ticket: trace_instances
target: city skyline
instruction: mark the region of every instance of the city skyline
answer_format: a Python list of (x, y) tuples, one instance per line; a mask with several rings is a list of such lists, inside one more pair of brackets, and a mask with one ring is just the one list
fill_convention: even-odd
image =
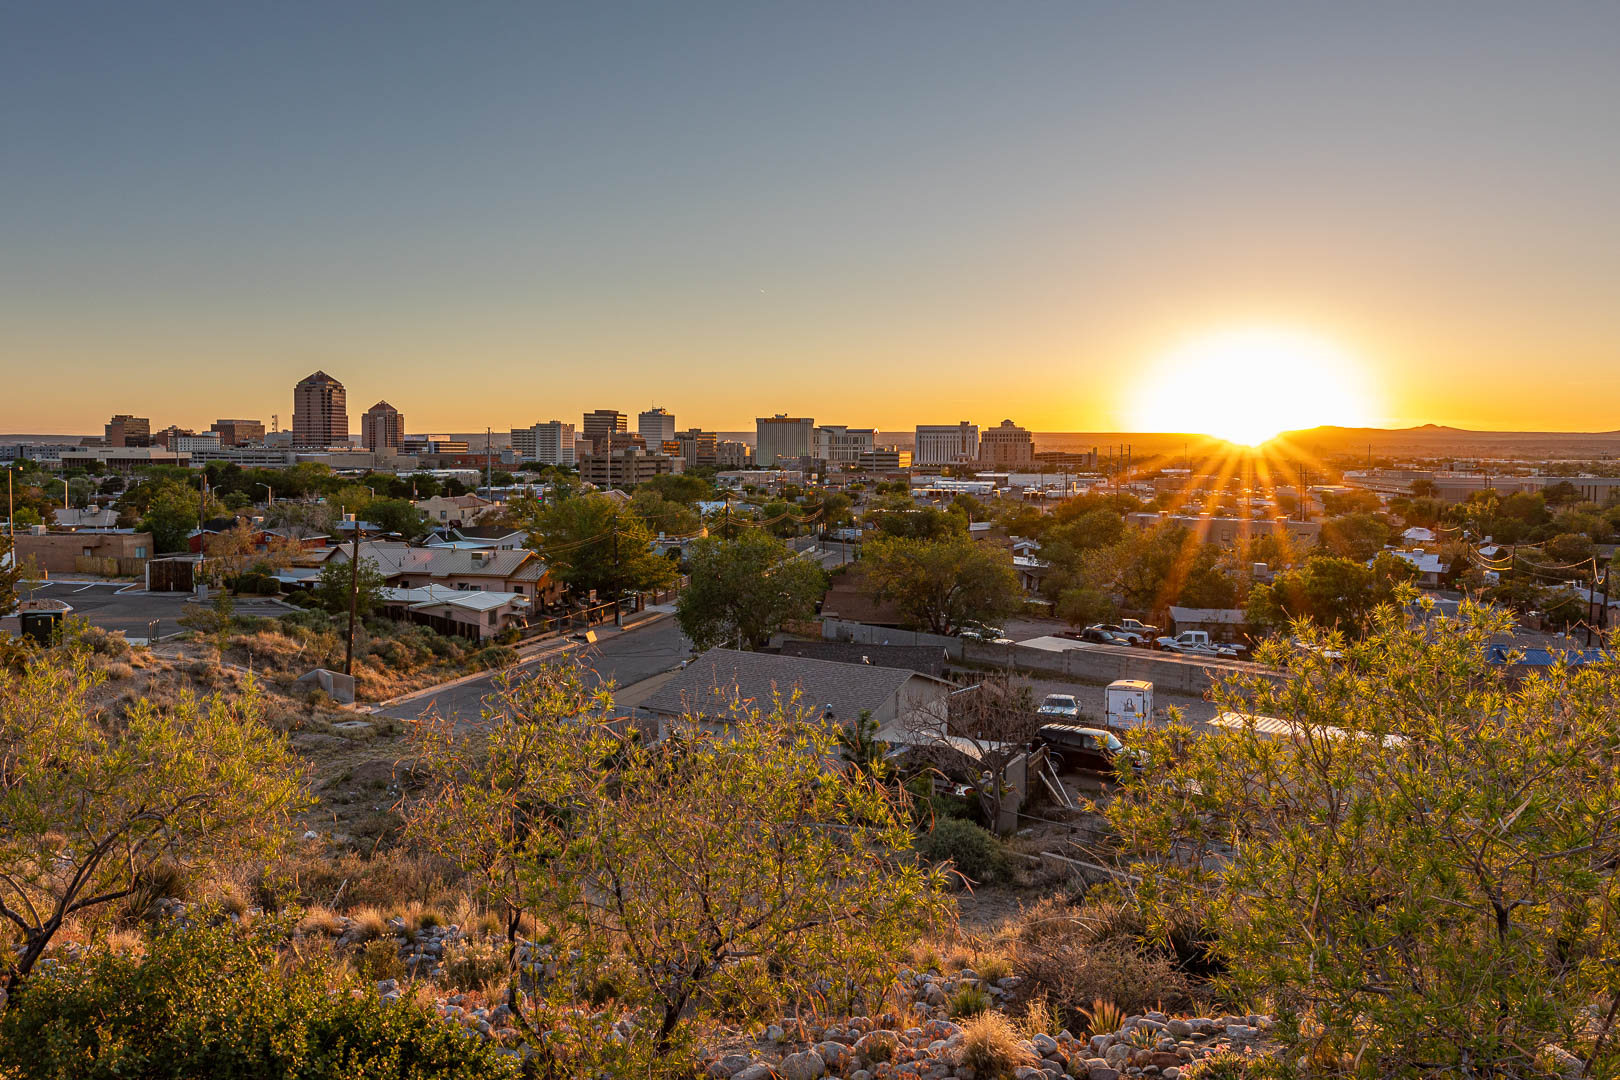
[[(687, 426), (737, 431), (776, 411), (883, 429), (1007, 417), (1039, 432), (1152, 430), (1139, 405), (1165, 359), (1242, 328), (1273, 328), (1333, 342), (1368, 389), (1361, 421), (1496, 430), (1606, 431), (1620, 426), (1607, 405), (1620, 390), (1620, 138), (1608, 110), (1620, 96), (1620, 7), (1567, 3), (1371, 4), (1337, 8), (1237, 1), (1196, 7), (1100, 6), (811, 8), (445, 10), (430, 5), (22, 9), (7, 24), (0, 133), (9, 149), (0, 259), (0, 430), (90, 434), (119, 411), (197, 427), (220, 415), (292, 418), (287, 385), (313, 369), (332, 371), (364, 402), (387, 398), (421, 431), (476, 431), (666, 401)], [(1280, 398), (1276, 429), (1319, 422), (1284, 380), (1255, 389)], [(511, 414), (489, 416), (492, 391)]]

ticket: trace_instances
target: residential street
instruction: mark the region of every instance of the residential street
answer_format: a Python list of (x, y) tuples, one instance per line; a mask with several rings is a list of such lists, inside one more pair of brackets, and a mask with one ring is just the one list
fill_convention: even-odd
[[(672, 617), (666, 615), (619, 632), (598, 629), (603, 639), (593, 646), (575, 642), (558, 642), (555, 647), (534, 654), (512, 669), (518, 672), (534, 669), (542, 663), (570, 657), (588, 666), (595, 684), (610, 683), (621, 689), (679, 666), (692, 650)], [(400, 719), (415, 719), (432, 709), (461, 723), (471, 723), (479, 718), (485, 697), (494, 689), (499, 672), (492, 672), (439, 690), (427, 690), (406, 700), (377, 710), (377, 714)]]

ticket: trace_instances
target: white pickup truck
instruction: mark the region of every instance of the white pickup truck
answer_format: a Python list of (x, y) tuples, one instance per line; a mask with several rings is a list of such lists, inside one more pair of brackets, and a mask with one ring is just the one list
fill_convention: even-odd
[(1213, 642), (1207, 631), (1188, 630), (1173, 637), (1160, 637), (1154, 642), (1159, 649), (1185, 655), (1226, 658), (1239, 658), (1243, 647)]

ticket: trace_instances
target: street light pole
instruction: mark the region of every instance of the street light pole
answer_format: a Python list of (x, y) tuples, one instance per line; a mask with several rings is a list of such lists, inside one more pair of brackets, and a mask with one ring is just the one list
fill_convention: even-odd
[(354, 523), (354, 535), (351, 558), (351, 585), (345, 665), (344, 672), (352, 677), (352, 668), (358, 596), (360, 521), (357, 513)]

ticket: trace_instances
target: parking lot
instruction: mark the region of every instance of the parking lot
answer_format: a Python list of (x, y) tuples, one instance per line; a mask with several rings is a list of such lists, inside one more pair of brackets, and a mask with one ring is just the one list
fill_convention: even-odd
[[(133, 641), (144, 642), (155, 627), (157, 637), (172, 635), (182, 630), (178, 620), (191, 593), (150, 593), (130, 589), (127, 583), (96, 583), (50, 582), (37, 587), (24, 599), (49, 599), (63, 601), (72, 607), (71, 617), (82, 618), (92, 625), (109, 631), (120, 632)], [(279, 602), (237, 598), (234, 607), (236, 614), (276, 617), (292, 610)], [(18, 632), (15, 616), (0, 620), (0, 629)]]

